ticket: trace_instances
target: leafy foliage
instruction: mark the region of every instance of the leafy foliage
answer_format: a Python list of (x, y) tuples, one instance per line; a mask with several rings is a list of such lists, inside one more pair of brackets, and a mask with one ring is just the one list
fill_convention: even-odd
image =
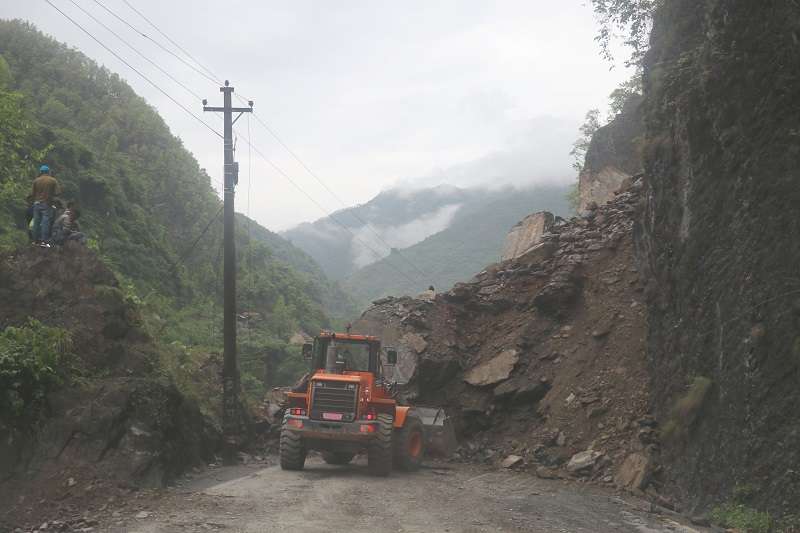
[(745, 533), (769, 533), (775, 531), (774, 526), (774, 522), (770, 514), (765, 512), (760, 512), (741, 504), (735, 504), (729, 503), (717, 507), (712, 511), (711, 516), (714, 523), (727, 528), (734, 528)]
[(603, 57), (610, 61), (614, 60), (610, 47), (612, 39), (616, 31), (620, 31), (626, 34), (625, 44), (632, 49), (631, 57), (625, 62), (627, 66), (640, 64), (648, 48), (653, 14), (663, 0), (591, 0), (592, 6), (600, 26), (596, 40), (600, 46)]
[(45, 404), (46, 393), (60, 382), (63, 372), (62, 363), (71, 346), (71, 340), (69, 335), (64, 329), (48, 327), (35, 320), (30, 320), (24, 327), (7, 327), (0, 335), (0, 419), (18, 428), (34, 422)]
[[(221, 347), (222, 220), (218, 217), (220, 202), (209, 177), (155, 111), (120, 78), (78, 52), (41, 34), (31, 24), (19, 21), (0, 21), (0, 216), (0, 245), (7, 249), (25, 242), (25, 199), (39, 164), (46, 161), (64, 189), (63, 199), (77, 200), (82, 210), (81, 226), (88, 233), (90, 245), (117, 274), (128, 298), (141, 305), (147, 330), (164, 344), (175, 343), (212, 350)], [(297, 328), (312, 331), (329, 324), (322, 305), (347, 301), (337, 286), (328, 281), (312, 259), (277, 236), (242, 215), (237, 215), (236, 239), (238, 252), (239, 310), (258, 313), (265, 317), (258, 327), (265, 341), (285, 342)]]
[(591, 142), (592, 137), (597, 130), (601, 127), (600, 112), (598, 109), (591, 109), (586, 113), (584, 122), (579, 129), (581, 135), (573, 144), (570, 154), (574, 158), (573, 168), (579, 172), (582, 171), (585, 157), (587, 151)]

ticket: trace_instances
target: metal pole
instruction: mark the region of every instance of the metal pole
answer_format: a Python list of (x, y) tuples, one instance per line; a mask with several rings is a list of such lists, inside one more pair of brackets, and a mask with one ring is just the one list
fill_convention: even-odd
[(204, 107), (204, 111), (222, 112), (224, 119), (224, 195), (223, 199), (224, 247), (224, 274), (223, 305), (224, 325), (223, 329), (224, 343), (222, 378), (223, 382), (223, 460), (225, 464), (236, 464), (240, 438), (239, 396), (240, 382), (237, 359), (236, 288), (235, 221), (234, 201), (238, 170), (234, 158), (233, 133), (233, 112), (252, 112), (252, 101), (249, 108), (232, 108), (232, 94), (234, 90), (226, 79), (225, 86), (220, 88), (224, 98), (222, 108)]

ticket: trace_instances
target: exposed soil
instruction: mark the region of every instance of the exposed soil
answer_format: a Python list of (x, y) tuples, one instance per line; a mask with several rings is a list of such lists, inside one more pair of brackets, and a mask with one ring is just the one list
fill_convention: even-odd
[[(550, 478), (568, 474), (611, 484), (626, 459), (635, 454), (639, 479), (620, 479), (616, 482), (640, 490), (655, 481), (653, 461), (658, 451), (655, 419), (648, 416), (649, 390), (645, 351), (646, 324), (643, 288), (634, 256), (632, 229), (641, 182), (635, 182), (607, 205), (565, 223), (556, 224), (537, 246), (519, 258), (492, 265), (470, 281), (432, 299), (391, 298), (378, 301), (354, 327), (396, 338), (402, 358), (420, 360), (412, 371), (400, 364), (400, 372), (413, 373), (410, 399), (420, 404), (445, 405), (454, 419), (463, 444), (456, 456), (463, 459), (498, 464), (511, 454), (521, 457), (514, 468), (528, 468)], [(583, 451), (589, 463), (568, 465), (572, 458)], [(504, 369), (491, 368), (504, 358), (510, 361)]]
[(91, 251), (78, 245), (61, 248), (27, 248), (10, 257), (0, 258), (0, 328), (23, 325), (31, 316), (47, 325), (65, 328), (73, 335), (72, 356), (65, 362), (64, 383), (48, 395), (46, 409), (35, 424), (22, 428), (0, 416), (0, 531), (4, 525), (68, 516), (111, 498), (125, 499), (130, 491), (163, 485), (193, 465), (212, 461), (218, 438), (216, 432), (192, 401), (188, 401), (170, 381), (157, 372), (156, 346), (140, 327), (138, 313), (126, 300), (114, 276)]

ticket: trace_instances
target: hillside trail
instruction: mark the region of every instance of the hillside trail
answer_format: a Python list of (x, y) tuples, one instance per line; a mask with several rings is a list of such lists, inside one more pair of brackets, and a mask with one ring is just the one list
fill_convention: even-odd
[(116, 525), (106, 524), (102, 530), (142, 533), (185, 531), (291, 532), (371, 532), (375, 531), (414, 532), (609, 532), (653, 533), (668, 532), (691, 533), (706, 531), (678, 523), (675, 518), (648, 513), (649, 503), (587, 485), (543, 480), (524, 474), (459, 464), (432, 466), (413, 473), (396, 472), (387, 478), (369, 477), (363, 457), (345, 467), (328, 466), (316, 458), (309, 458), (305, 470), (298, 472), (282, 471), (277, 465), (264, 468), (231, 467), (211, 470), (153, 500), (151, 508), (120, 518)]

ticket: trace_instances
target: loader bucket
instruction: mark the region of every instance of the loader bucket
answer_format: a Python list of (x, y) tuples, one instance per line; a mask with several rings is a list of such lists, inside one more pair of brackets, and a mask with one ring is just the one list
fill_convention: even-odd
[(451, 421), (442, 408), (418, 407), (414, 407), (414, 412), (420, 419), (423, 425), (423, 435), (425, 443), (426, 454), (434, 456), (447, 457), (453, 453), (457, 445), (454, 429)]

